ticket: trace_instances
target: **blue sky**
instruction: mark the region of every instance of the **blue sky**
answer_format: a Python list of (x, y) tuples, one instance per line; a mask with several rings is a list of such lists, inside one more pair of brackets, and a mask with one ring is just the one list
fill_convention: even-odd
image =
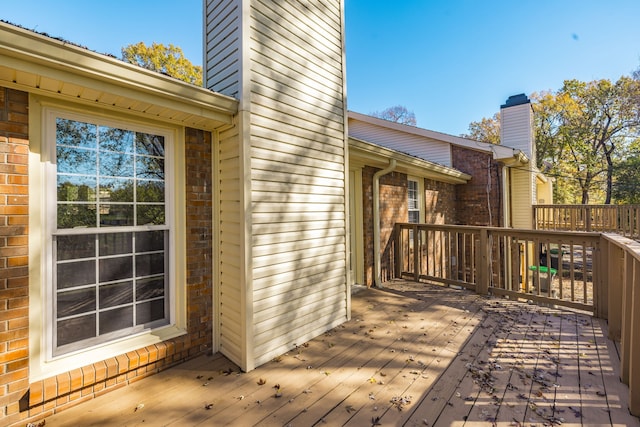
[[(456, 135), (467, 132), (469, 123), (493, 115), (510, 95), (560, 89), (565, 79), (593, 80), (609, 79), (614, 81), (640, 67), (640, 1), (636, 0), (431, 0), (345, 0), (348, 94), (348, 109), (366, 114), (396, 105), (403, 105), (415, 113), (420, 127)], [(181, 47), (192, 62), (202, 64), (202, 0), (59, 0), (0, 0), (0, 19), (77, 43), (97, 52), (120, 56), (120, 47), (140, 41), (173, 44)]]

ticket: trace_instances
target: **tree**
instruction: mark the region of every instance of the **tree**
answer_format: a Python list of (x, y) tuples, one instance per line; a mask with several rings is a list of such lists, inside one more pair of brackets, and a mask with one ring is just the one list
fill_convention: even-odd
[(380, 112), (374, 112), (370, 114), (371, 116), (394, 122), (407, 125), (413, 126), (417, 126), (417, 121), (414, 113), (403, 106), (398, 105), (393, 107), (390, 107)]
[(615, 179), (613, 187), (613, 198), (617, 203), (632, 204), (640, 204), (640, 138), (630, 145), (629, 154), (615, 166)]
[(469, 126), (469, 134), (463, 135), (461, 136), (483, 142), (495, 144), (500, 144), (500, 113), (496, 113), (492, 118), (484, 118), (478, 122), (472, 122)]
[(576, 175), (582, 191), (582, 203), (589, 203), (589, 192), (597, 188), (599, 182), (604, 182), (605, 204), (611, 204), (615, 162), (621, 158), (626, 148), (636, 134), (640, 119), (640, 107), (635, 100), (640, 92), (640, 83), (624, 75), (615, 83), (605, 79), (585, 83), (575, 80), (567, 80), (556, 96), (562, 104), (560, 125), (558, 129), (559, 140), (557, 146), (562, 152), (558, 159), (563, 158), (565, 153), (574, 165), (580, 165)]
[[(566, 80), (562, 88), (555, 92), (536, 93), (531, 95), (534, 117), (537, 167), (556, 179), (555, 191), (556, 200), (567, 203), (578, 201), (586, 205), (594, 197), (608, 204), (612, 201), (616, 165), (626, 158), (630, 142), (637, 138), (640, 125), (640, 69), (634, 73), (634, 78), (622, 76), (616, 83), (604, 79), (590, 82), (583, 82), (576, 80)], [(469, 127), (471, 138), (492, 143), (499, 134), (499, 116), (495, 115), (492, 119), (484, 119), (480, 122), (473, 122)]]
[(142, 42), (121, 48), (122, 60), (156, 72), (162, 73), (197, 86), (202, 86), (202, 67), (194, 65), (185, 57), (181, 48), (170, 44), (168, 47), (162, 44), (153, 42), (151, 46), (147, 46)]

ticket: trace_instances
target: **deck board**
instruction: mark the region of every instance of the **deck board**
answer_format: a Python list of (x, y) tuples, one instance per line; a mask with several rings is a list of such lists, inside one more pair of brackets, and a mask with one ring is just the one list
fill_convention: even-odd
[(236, 425), (277, 426), (420, 426), (441, 427), (488, 425), (560, 425), (627, 426), (640, 427), (640, 421), (628, 413), (628, 388), (619, 381), (619, 360), (613, 343), (606, 339), (606, 323), (580, 313), (501, 299), (478, 296), (471, 292), (436, 286), (399, 281), (388, 284), (385, 290), (364, 290), (352, 296), (352, 320), (248, 373), (242, 373), (220, 354), (199, 357), (49, 417), (46, 425), (59, 426), (184, 426)]

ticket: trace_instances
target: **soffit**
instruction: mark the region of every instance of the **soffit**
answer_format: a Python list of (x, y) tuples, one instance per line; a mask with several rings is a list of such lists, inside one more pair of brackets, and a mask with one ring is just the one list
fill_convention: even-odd
[(212, 130), (231, 123), (239, 105), (235, 99), (129, 64), (114, 58), (0, 22), (0, 84), (15, 89), (46, 96), (123, 112), (129, 114), (200, 129)]

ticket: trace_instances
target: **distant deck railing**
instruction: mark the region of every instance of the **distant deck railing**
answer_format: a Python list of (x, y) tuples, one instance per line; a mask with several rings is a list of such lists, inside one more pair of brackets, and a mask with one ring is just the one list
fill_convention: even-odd
[(636, 240), (640, 239), (640, 205), (533, 205), (534, 227), (539, 230), (552, 230), (598, 232), (610, 232), (619, 234)]
[(613, 234), (509, 229), (505, 228), (397, 223), (395, 228), (391, 263), (395, 277), (422, 282), (432, 282), (471, 289), (480, 294), (488, 294), (587, 311), (608, 321), (610, 338), (621, 343), (621, 380), (629, 385), (631, 414), (640, 416), (640, 244), (621, 236)]

